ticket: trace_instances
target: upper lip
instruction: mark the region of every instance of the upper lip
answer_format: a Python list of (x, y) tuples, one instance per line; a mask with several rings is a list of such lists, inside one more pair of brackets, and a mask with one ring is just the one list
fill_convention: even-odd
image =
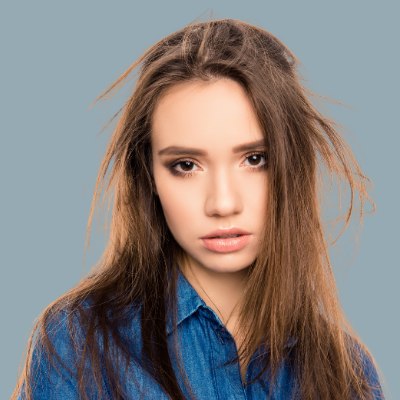
[(228, 229), (219, 229), (212, 232), (202, 237), (202, 239), (207, 238), (220, 237), (230, 235), (236, 235), (234, 234), (241, 235), (245, 235), (250, 234), (250, 233), (244, 230), (237, 228), (232, 228)]

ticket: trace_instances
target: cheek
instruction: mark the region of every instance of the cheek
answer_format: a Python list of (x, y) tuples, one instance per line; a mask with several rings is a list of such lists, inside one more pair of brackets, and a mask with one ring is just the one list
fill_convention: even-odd
[[(267, 200), (268, 186), (268, 176), (259, 174), (261, 175), (249, 176), (240, 182), (240, 188), (242, 197), (244, 200), (247, 207), (259, 209), (264, 207)], [(253, 174), (257, 174), (256, 172)]]
[(191, 221), (199, 212), (198, 204), (199, 198), (195, 191), (189, 190), (183, 185), (174, 184), (170, 179), (161, 179), (159, 184), (157, 186), (157, 190), (159, 198), (164, 214), (166, 220), (169, 227), (172, 232), (180, 231), (188, 227), (188, 221)]
[(267, 218), (268, 202), (268, 189), (266, 183), (259, 181), (257, 185), (246, 186), (248, 190), (243, 191), (243, 196), (246, 212), (246, 214), (251, 222), (257, 229), (261, 227), (264, 223), (266, 216)]

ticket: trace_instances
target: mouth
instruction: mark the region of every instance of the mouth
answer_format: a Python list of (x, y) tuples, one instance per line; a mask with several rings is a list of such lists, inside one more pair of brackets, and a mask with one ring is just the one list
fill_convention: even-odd
[(246, 247), (250, 240), (251, 236), (250, 234), (235, 234), (233, 235), (229, 235), (209, 237), (202, 238), (202, 242), (204, 247), (208, 250), (217, 253), (227, 253), (236, 252), (241, 250)]
[(212, 236), (204, 237), (204, 239), (213, 239), (220, 238), (224, 239), (229, 238), (234, 238), (236, 237), (243, 236), (243, 234), (234, 234), (230, 235), (226, 235), (216, 236)]
[(231, 238), (235, 238), (243, 236), (249, 235), (250, 233), (242, 229), (233, 227), (234, 228), (224, 229), (218, 229), (212, 232), (211, 232), (200, 239), (213, 239), (218, 238), (222, 239)]

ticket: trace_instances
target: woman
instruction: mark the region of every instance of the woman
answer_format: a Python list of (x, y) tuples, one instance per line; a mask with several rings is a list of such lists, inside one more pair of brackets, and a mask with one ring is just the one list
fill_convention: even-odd
[(383, 399), (374, 359), (347, 321), (340, 307), (322, 228), (318, 199), (318, 156), (329, 170), (346, 180), (352, 190), (346, 224), (351, 216), (356, 191), (361, 203), (361, 217), (365, 199), (369, 199), (366, 189), (367, 179), (331, 121), (321, 115), (311, 104), (296, 72), (297, 61), (293, 53), (279, 40), (261, 28), (237, 20), (225, 19), (191, 24), (161, 40), (144, 53), (101, 97), (118, 87), (139, 64), (140, 73), (133, 93), (124, 107), (100, 169), (88, 225), (89, 234), (94, 208), (104, 185), (107, 171), (111, 169), (106, 194), (114, 194), (114, 202), (109, 241), (101, 260), (91, 274), (74, 288), (46, 308), (33, 330), (24, 370), (12, 397), (23, 399), (134, 399), (138, 398), (255, 399)]

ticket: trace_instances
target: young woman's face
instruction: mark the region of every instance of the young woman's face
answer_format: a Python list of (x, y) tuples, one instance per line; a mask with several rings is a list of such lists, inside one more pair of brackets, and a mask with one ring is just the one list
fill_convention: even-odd
[[(153, 115), (152, 126), (152, 144), (153, 170), (156, 189), (169, 228), (175, 239), (184, 250), (191, 267), (211, 272), (236, 272), (246, 269), (255, 259), (258, 253), (260, 238), (266, 211), (268, 170), (262, 132), (250, 102), (241, 86), (235, 80), (221, 79), (210, 83), (192, 81), (175, 85), (158, 102)], [(223, 230), (235, 227), (248, 234), (235, 238), (201, 239), (217, 230)], [(217, 231), (216, 236), (226, 235)]]

